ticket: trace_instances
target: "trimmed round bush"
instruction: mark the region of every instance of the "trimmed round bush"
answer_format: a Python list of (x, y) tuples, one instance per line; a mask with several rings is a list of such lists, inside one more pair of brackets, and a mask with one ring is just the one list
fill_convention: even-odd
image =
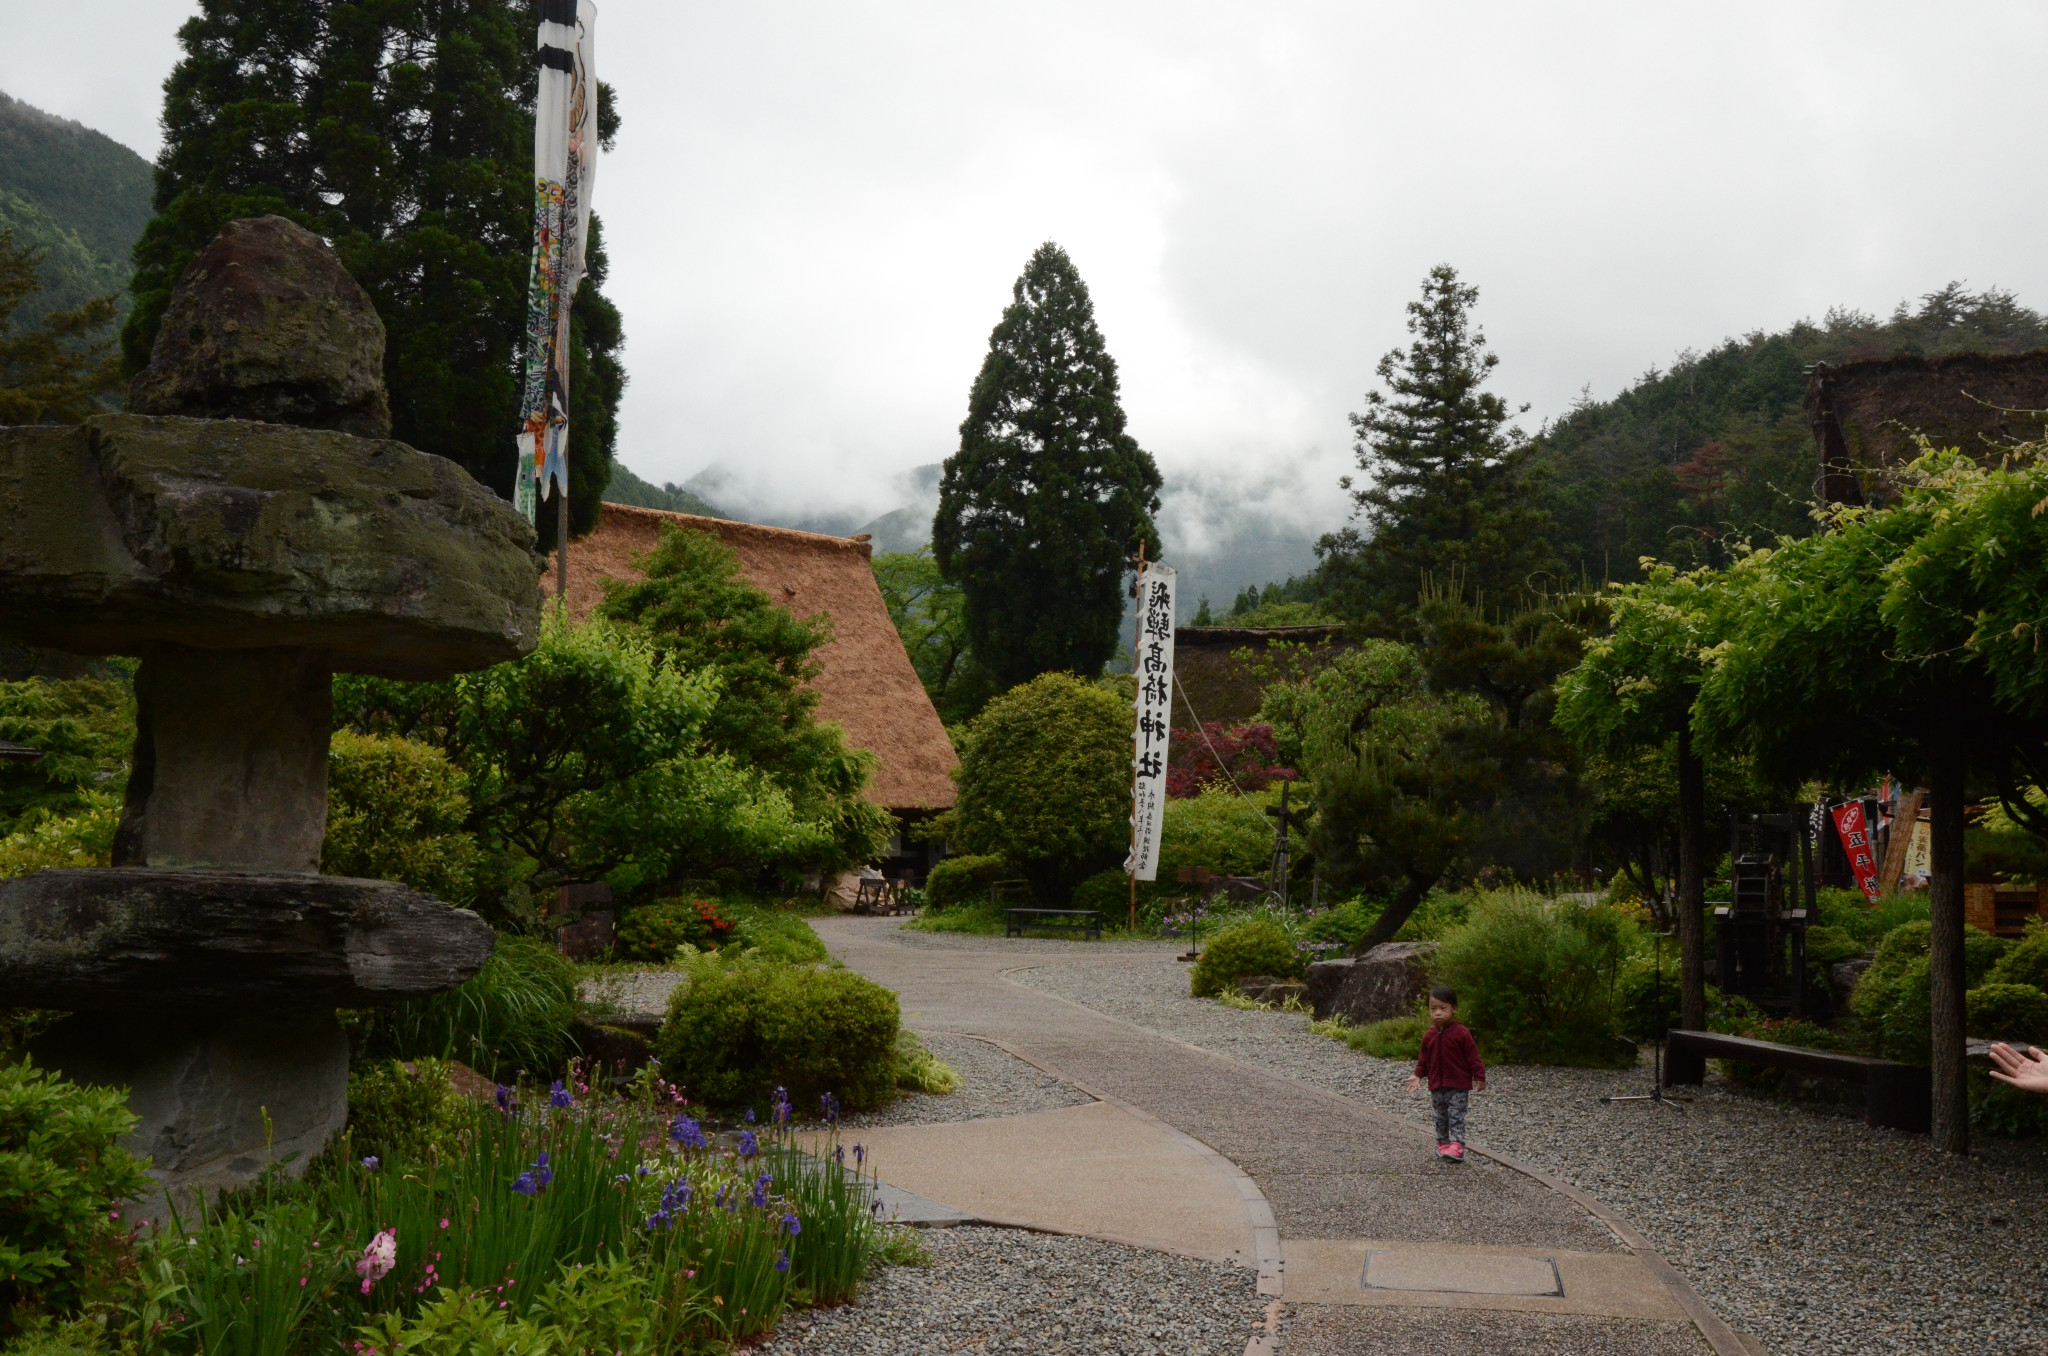
[[(1879, 943), (1873, 964), (1858, 983), (1850, 999), (1849, 1008), (1874, 1038), (1879, 1055), (1909, 1063), (1926, 1063), (1930, 1056), (1931, 1026), (1929, 990), (1931, 925), (1925, 920), (1915, 920), (1890, 930)], [(1964, 929), (1966, 986), (1973, 989), (1985, 983), (2012, 945), (1971, 926)]]
[(1105, 924), (1111, 926), (1127, 921), (1130, 913), (1131, 889), (1129, 878), (1122, 869), (1110, 869), (1089, 877), (1075, 889), (1071, 907), (1097, 911)]
[(1968, 1034), (1983, 1038), (2034, 1043), (2048, 1041), (2048, 993), (2031, 984), (1990, 982), (1971, 990), (1966, 994)]
[(696, 1099), (717, 1106), (752, 1106), (765, 1114), (774, 1088), (783, 1086), (800, 1112), (816, 1108), (823, 1093), (832, 1093), (847, 1110), (881, 1106), (893, 1093), (900, 1014), (895, 993), (849, 970), (813, 968), (743, 955), (736, 958), (705, 959), (694, 964), (689, 984), (674, 994), (656, 1046), (664, 1075)]
[(945, 858), (931, 868), (925, 888), (927, 902), (932, 909), (938, 910), (986, 899), (989, 886), (1004, 875), (1005, 862), (999, 855), (964, 855)]
[(441, 748), (409, 739), (342, 730), (333, 733), (329, 752), (327, 828), (320, 869), (326, 874), (399, 881), (458, 905), (473, 903), (482, 855), (475, 839), (464, 827), (471, 807), (462, 789), (462, 774)]
[(1988, 977), (1989, 982), (2030, 985), (2048, 992), (2048, 928), (2034, 932), (2002, 955), (1992, 969)]
[(1269, 975), (1289, 979), (1302, 973), (1301, 959), (1284, 930), (1265, 920), (1253, 920), (1233, 926), (1216, 935), (1205, 947), (1191, 974), (1191, 994), (1196, 997), (1213, 997), (1242, 976)]
[(1616, 961), (1622, 948), (1617, 914), (1603, 906), (1576, 908), (1524, 893), (1499, 890), (1476, 900), (1464, 921), (1444, 934), (1432, 965), (1433, 973), (1459, 993), (1459, 1016), (1487, 1050), (1503, 1060), (1572, 1065), (1614, 1065), (1630, 1058), (1615, 1037), (1611, 989), (1617, 986)]

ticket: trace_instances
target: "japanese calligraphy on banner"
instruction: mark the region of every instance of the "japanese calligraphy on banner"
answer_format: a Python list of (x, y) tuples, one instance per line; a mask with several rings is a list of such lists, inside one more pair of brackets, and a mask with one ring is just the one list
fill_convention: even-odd
[(1134, 658), (1136, 723), (1134, 747), (1133, 848), (1125, 870), (1138, 881), (1155, 881), (1163, 828), (1173, 675), (1176, 571), (1162, 565), (1147, 563), (1140, 570), (1137, 594), (1139, 606), (1138, 645)]
[(1851, 801), (1832, 809), (1831, 814), (1857, 882), (1869, 901), (1876, 903), (1880, 896), (1874, 851), (1870, 841), (1870, 830), (1862, 801)]

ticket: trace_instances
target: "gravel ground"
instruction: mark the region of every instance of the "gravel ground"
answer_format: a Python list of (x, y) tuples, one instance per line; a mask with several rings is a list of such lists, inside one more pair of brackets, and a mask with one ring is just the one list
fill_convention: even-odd
[(885, 1109), (846, 1117), (844, 1124), (850, 1128), (959, 1122), (1058, 1109), (1092, 1100), (1070, 1086), (986, 1042), (962, 1036), (919, 1033), (925, 1048), (963, 1075), (963, 1087), (950, 1094), (905, 1093)]
[[(1571, 1181), (1633, 1222), (1730, 1323), (1759, 1337), (1775, 1356), (1949, 1352), (2048, 1353), (2048, 1303), (2036, 1276), (2048, 1239), (2048, 1144), (1985, 1139), (1969, 1159), (1958, 1161), (1933, 1151), (1925, 1138), (1876, 1129), (1830, 1109), (1763, 1100), (1710, 1083), (1682, 1112), (1643, 1103), (1602, 1106), (1601, 1094), (1648, 1090), (1648, 1062), (1638, 1072), (1497, 1067), (1472, 1109), (1472, 1139)], [(1027, 984), (1245, 1062), (1321, 1086), (1421, 1124), (1428, 1121), (1427, 1099), (1405, 1093), (1406, 1063), (1373, 1059), (1308, 1031), (1302, 1014), (1239, 1011), (1186, 996), (1185, 970), (1143, 959), (1079, 966), (1044, 966), (1015, 977)]]
[(1690, 1323), (1670, 1323), (1478, 1310), (1312, 1306), (1291, 1311), (1280, 1326), (1280, 1350), (1284, 1356), (1712, 1356), (1711, 1350)]
[(668, 998), (682, 978), (681, 970), (651, 968), (638, 970), (612, 969), (582, 982), (578, 993), (584, 1001), (618, 1011), (662, 1015), (666, 1013)]
[(890, 1267), (873, 1277), (853, 1305), (793, 1313), (758, 1353), (817, 1353), (821, 1356), (914, 1356), (942, 1352), (1020, 1352), (1101, 1356), (1241, 1356), (1248, 1338), (1263, 1326), (1264, 1304), (1256, 1295), (1256, 1274), (1248, 1269), (1188, 1259), (1086, 1239), (999, 1229), (964, 1227), (925, 1233), (934, 1261), (929, 1267)]

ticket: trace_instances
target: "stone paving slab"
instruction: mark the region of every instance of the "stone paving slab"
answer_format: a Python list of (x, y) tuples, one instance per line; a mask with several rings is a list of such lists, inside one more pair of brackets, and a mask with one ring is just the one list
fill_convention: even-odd
[(1012, 1117), (929, 1125), (872, 1128), (859, 1132), (870, 1166), (886, 1183), (978, 1220), (1023, 1224), (1144, 1246), (1201, 1259), (1251, 1265), (1252, 1237), (1240, 1196), (1228, 1178), (1171, 1132), (1103, 1102), (1084, 1105)]
[(1285, 1239), (1286, 1302), (1373, 1307), (1389, 1306), (1500, 1310), (1683, 1322), (1686, 1317), (1657, 1276), (1632, 1254), (1408, 1243), (1382, 1240), (1301, 1240)]

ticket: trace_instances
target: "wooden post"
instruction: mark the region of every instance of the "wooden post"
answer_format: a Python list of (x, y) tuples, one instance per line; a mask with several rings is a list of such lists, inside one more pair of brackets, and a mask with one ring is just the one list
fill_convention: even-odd
[[(1134, 685), (1134, 718), (1138, 706), (1136, 686), (1138, 674), (1138, 654), (1141, 646), (1144, 609), (1142, 589), (1142, 576), (1145, 563), (1145, 543), (1141, 537), (1137, 559), (1137, 575), (1134, 581), (1133, 595), (1136, 601), (1132, 656)], [(1136, 858), (1136, 843), (1138, 800), (1138, 782), (1137, 761), (1134, 753), (1133, 766), (1131, 828), (1128, 878), (1129, 896), (1129, 931), (1134, 937), (1136, 929), (1135, 890), (1137, 865)]]
[[(1705, 973), (1703, 897), (1704, 877), (1705, 797), (1703, 760), (1693, 749), (1689, 727), (1681, 727), (1678, 735), (1677, 756), (1679, 814), (1678, 928), (1680, 941), (1681, 1024), (1687, 1029), (1697, 1030), (1705, 1027)], [(1724, 989), (1730, 986), (1731, 976), (1721, 975), (1720, 982)]]

